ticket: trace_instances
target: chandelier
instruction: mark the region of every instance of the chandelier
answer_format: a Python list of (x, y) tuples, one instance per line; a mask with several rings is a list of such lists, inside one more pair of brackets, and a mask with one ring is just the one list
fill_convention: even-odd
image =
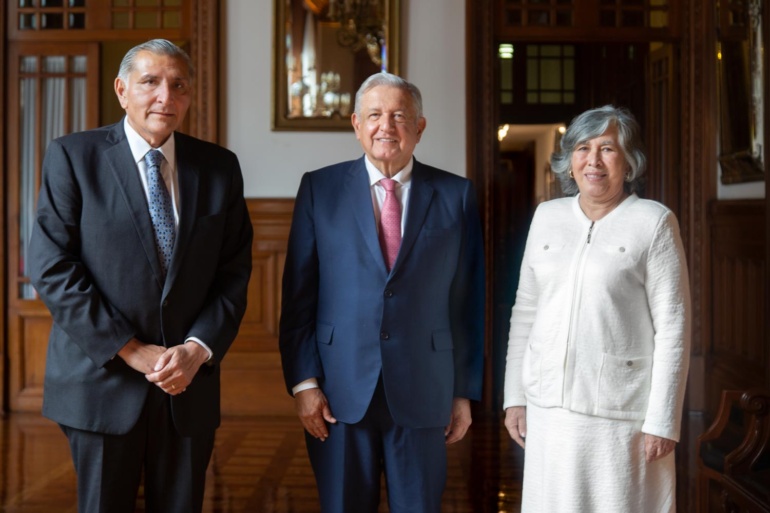
[(317, 14), (323, 15), (325, 9), (325, 18), (330, 21), (338, 23), (337, 42), (342, 46), (350, 49), (354, 52), (365, 49), (372, 62), (378, 66), (382, 66), (385, 41), (386, 20), (384, 0), (305, 0), (305, 5)]

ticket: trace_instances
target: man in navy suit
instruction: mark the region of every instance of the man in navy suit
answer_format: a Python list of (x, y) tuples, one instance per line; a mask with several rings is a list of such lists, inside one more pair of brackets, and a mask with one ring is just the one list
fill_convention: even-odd
[[(190, 107), (194, 72), (188, 54), (167, 40), (151, 40), (130, 50), (124, 58), (114, 87), (126, 118), (113, 125), (52, 140), (46, 152), (36, 220), (30, 244), (30, 274), (33, 285), (51, 312), (53, 323), (47, 354), (43, 414), (60, 424), (69, 441), (78, 481), (78, 508), (81, 513), (133, 513), (143, 471), (145, 510), (168, 513), (201, 512), (205, 475), (220, 418), (219, 364), (236, 336), (245, 309), (247, 285), (251, 270), (252, 229), (243, 196), (243, 183), (237, 156), (222, 147), (175, 132)], [(166, 232), (157, 227), (158, 212), (165, 214)]]
[(412, 154), (426, 126), (420, 92), (414, 85), (386, 72), (370, 76), (357, 92), (352, 123), (365, 154), (362, 158), (304, 174), (297, 195), (284, 272), (280, 340), (285, 381), (306, 432), (307, 449), (314, 470), (324, 513), (374, 513), (378, 509), (381, 473), (385, 474), (390, 512), (438, 513), (446, 479), (446, 445), (462, 440), (471, 423), (470, 399), (480, 399), (482, 378), (484, 303), (483, 248), (474, 188), (468, 180), (418, 162)]

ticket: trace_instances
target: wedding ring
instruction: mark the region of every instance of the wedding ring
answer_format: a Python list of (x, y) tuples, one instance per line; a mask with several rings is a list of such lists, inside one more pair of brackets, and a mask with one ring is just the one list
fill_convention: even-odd
[(172, 390), (175, 390), (176, 388), (174, 384), (172, 382), (171, 386)]

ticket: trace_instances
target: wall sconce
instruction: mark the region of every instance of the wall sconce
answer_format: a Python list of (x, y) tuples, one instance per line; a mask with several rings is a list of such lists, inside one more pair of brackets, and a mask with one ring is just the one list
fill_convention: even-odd
[(509, 126), (510, 125), (506, 124), (501, 126), (498, 129), (498, 141), (502, 142), (503, 140), (507, 135), (509, 128)]

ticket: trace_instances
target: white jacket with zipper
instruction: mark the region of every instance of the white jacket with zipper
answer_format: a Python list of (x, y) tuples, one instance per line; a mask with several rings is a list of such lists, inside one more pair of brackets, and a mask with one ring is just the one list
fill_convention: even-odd
[(662, 204), (631, 195), (601, 220), (593, 222), (580, 210), (577, 197), (558, 199), (541, 204), (536, 211), (527, 240), (515, 305), (512, 312), (505, 380), (504, 408), (532, 403), (541, 407), (559, 407), (585, 414), (614, 419), (643, 420), (642, 432), (678, 441), (689, 358), (690, 332), (690, 301), (687, 268), (677, 221), (673, 213)]

